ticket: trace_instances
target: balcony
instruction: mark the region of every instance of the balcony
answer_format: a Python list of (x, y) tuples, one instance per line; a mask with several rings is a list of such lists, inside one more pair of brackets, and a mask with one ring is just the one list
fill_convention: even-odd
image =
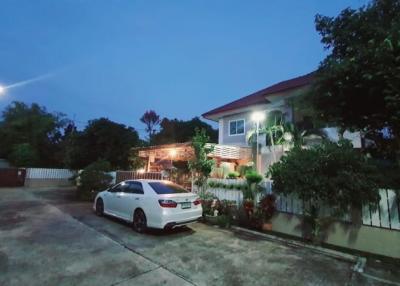
[(251, 159), (251, 148), (249, 147), (241, 147), (229, 145), (211, 144), (207, 144), (207, 146), (214, 146), (214, 150), (213, 151), (210, 155), (210, 157), (216, 158), (227, 159), (238, 160), (242, 160)]

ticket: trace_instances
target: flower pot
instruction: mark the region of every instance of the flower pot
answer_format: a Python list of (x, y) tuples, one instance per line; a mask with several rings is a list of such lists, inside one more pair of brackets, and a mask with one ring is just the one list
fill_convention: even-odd
[(253, 209), (254, 205), (253, 201), (245, 201), (243, 204), (243, 205), (245, 209), (246, 210), (248, 211)]
[(206, 222), (213, 224), (217, 224), (218, 220), (218, 216), (205, 215), (205, 217), (204, 217)]
[(269, 223), (263, 223), (262, 226), (262, 230), (265, 231), (272, 231), (272, 223), (268, 222)]

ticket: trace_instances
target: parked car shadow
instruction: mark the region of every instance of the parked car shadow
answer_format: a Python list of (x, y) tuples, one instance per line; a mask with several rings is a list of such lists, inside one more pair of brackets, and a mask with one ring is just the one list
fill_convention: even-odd
[[(181, 226), (171, 229), (159, 229), (149, 228), (143, 233), (139, 233), (135, 232), (136, 234), (143, 235), (147, 235), (157, 237), (169, 236), (180, 235), (191, 235), (196, 232), (189, 226)], [(124, 220), (107, 215), (104, 215), (104, 219), (105, 218), (115, 223), (117, 223), (131, 229), (133, 231), (134, 231), (132, 228), (132, 224)]]

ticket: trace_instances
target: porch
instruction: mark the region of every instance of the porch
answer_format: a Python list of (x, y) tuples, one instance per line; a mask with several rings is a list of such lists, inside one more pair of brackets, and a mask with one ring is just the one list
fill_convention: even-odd
[[(194, 151), (190, 141), (183, 143), (179, 143), (160, 145), (138, 148), (138, 156), (146, 162), (145, 169), (146, 172), (159, 172), (165, 170), (171, 170), (175, 163), (180, 162), (187, 162), (194, 158)], [(209, 157), (214, 159), (218, 165), (222, 162), (234, 163), (236, 165), (242, 165), (251, 161), (252, 155), (251, 148), (227, 145), (208, 143), (207, 147), (214, 146), (214, 150), (209, 155)]]

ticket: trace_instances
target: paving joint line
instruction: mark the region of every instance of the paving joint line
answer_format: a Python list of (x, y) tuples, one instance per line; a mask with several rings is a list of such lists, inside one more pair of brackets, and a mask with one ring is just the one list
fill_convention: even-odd
[(129, 277), (120, 281), (114, 283), (109, 286), (114, 286), (118, 285), (122, 283), (130, 280), (140, 276), (151, 272), (161, 268), (159, 265), (158, 267), (136, 274)]
[[(101, 235), (111, 241), (118, 244), (119, 245), (132, 252), (147, 260), (171, 273), (179, 277), (192, 285), (196, 286), (196, 284), (195, 284), (187, 278), (181, 275), (181, 274), (169, 269), (164, 265), (159, 263), (151, 258), (147, 257), (134, 249), (128, 246), (122, 241), (120, 241), (109, 236), (89, 225), (82, 222), (73, 216), (69, 214), (67, 214), (70, 218), (82, 225)], [(44, 203), (50, 206), (55, 208), (62, 213), (65, 214), (63, 211), (56, 206), (46, 203)]]
[[(147, 257), (126, 245), (125, 243), (112, 238), (102, 232), (91, 226), (82, 222), (73, 216), (69, 214), (63, 212), (61, 209), (47, 201), (44, 201), (38, 200), (37, 195), (36, 197), (33, 193), (33, 198), (48, 206), (56, 209), (61, 213), (69, 217), (80, 224), (98, 233), (107, 239), (125, 248), (134, 253), (158, 266), (159, 267), (152, 269), (154, 270), (158, 268), (162, 268), (174, 275), (177, 276), (182, 279), (191, 285), (198, 286), (191, 281), (189, 279), (174, 271), (169, 269), (164, 265), (159, 263), (151, 258)], [(26, 192), (25, 189), (24, 192)]]

